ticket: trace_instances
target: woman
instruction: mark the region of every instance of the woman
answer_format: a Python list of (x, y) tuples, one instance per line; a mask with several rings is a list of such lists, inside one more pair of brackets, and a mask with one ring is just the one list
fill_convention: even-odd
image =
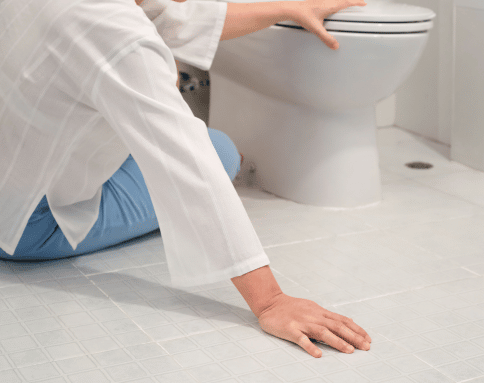
[[(46, 256), (53, 258), (80, 254), (125, 240), (160, 227), (172, 282), (176, 286), (190, 286), (221, 281), (230, 278), (257, 317), (264, 331), (296, 343), (313, 356), (320, 357), (321, 352), (308, 337), (320, 340), (341, 351), (351, 353), (355, 347), (368, 351), (371, 340), (367, 333), (349, 318), (331, 312), (308, 300), (291, 297), (282, 292), (269, 267), (269, 261), (215, 148), (204, 121), (195, 118), (178, 90), (175, 58), (208, 71), (220, 40), (235, 38), (264, 28), (286, 19), (294, 20), (318, 36), (332, 49), (338, 49), (337, 41), (321, 26), (325, 16), (352, 5), (366, 5), (362, 0), (307, 0), (240, 4), (217, 2), (175, 2), (167, 0), (145, 0), (137, 5), (131, 0), (5, 0), (0, 3), (0, 170), (0, 247), (6, 254), (5, 259), (40, 256), (43, 243), (48, 243)], [(46, 216), (56, 223), (56, 232), (48, 233), (43, 223)]]

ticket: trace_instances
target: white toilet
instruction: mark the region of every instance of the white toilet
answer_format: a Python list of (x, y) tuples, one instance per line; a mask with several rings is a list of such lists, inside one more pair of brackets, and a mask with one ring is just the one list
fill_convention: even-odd
[(339, 49), (333, 52), (315, 35), (303, 29), (292, 21), (286, 21), (238, 38), (221, 41), (209, 72), (211, 85), (210, 95), (209, 126), (227, 133), (247, 161), (254, 162), (263, 189), (276, 195), (299, 203), (332, 208), (352, 208), (372, 204), (381, 200), (381, 185), (376, 138), (375, 105), (378, 101), (393, 94), (414, 69), (425, 47), (435, 14), (431, 9), (385, 1), (368, 0), (365, 7), (351, 7), (332, 15), (323, 24), (339, 43)]

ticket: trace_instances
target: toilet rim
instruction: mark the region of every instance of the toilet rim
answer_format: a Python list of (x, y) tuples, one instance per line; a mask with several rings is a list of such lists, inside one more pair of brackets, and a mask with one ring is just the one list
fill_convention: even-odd
[[(412, 22), (396, 22), (392, 23), (386, 22), (361, 22), (325, 20), (323, 25), (328, 32), (339, 32), (362, 33), (385, 34), (395, 34), (418, 33), (426, 32), (433, 28), (433, 20), (428, 20)], [(298, 24), (290, 20), (280, 22), (274, 25), (289, 28), (307, 30)]]

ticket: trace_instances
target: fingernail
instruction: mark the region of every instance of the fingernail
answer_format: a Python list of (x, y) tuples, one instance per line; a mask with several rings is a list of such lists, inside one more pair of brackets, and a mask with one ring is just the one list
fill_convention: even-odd
[(370, 336), (367, 335), (365, 338), (367, 341), (371, 343), (372, 340), (371, 340)]
[(365, 350), (369, 350), (370, 348), (370, 344), (368, 342), (364, 342), (364, 344), (363, 345)]
[(354, 351), (354, 347), (350, 346), (347, 346), (346, 348), (346, 352), (350, 352), (350, 353)]

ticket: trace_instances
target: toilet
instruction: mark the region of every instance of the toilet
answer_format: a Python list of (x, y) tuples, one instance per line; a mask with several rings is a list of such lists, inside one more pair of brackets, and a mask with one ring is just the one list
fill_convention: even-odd
[(299, 203), (330, 208), (352, 208), (373, 205), (381, 200), (381, 184), (376, 137), (376, 103), (392, 94), (413, 71), (426, 45), (435, 14), (431, 9), (386, 1), (368, 0), (365, 7), (351, 7), (332, 15), (324, 21), (324, 27), (339, 41), (339, 49), (335, 51), (327, 47), (317, 36), (291, 21), (286, 21), (235, 39), (221, 41), (210, 69), (210, 93), (209, 126), (225, 133), (232, 139), (246, 160), (254, 163), (261, 188), (280, 197)]

